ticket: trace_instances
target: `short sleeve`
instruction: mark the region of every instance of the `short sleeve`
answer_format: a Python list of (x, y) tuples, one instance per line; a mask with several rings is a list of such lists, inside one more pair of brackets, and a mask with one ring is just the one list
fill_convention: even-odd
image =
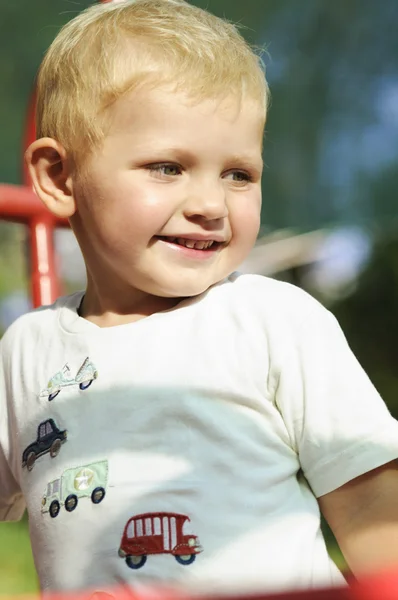
[(12, 428), (13, 416), (11, 404), (12, 397), (7, 375), (7, 360), (4, 345), (0, 339), (0, 521), (8, 521), (19, 520), (23, 515), (25, 508), (25, 502), (20, 487), (12, 470), (11, 463), (12, 463), (14, 442), (16, 433)]
[(335, 317), (321, 305), (312, 300), (310, 315), (300, 325), (292, 329), (291, 337), (287, 342), (279, 372), (279, 381), (276, 393), (276, 401), (289, 433), (293, 447), (297, 450), (303, 472), (317, 498), (336, 489), (351, 480), (398, 457), (398, 422), (392, 417), (383, 401), (351, 350)]

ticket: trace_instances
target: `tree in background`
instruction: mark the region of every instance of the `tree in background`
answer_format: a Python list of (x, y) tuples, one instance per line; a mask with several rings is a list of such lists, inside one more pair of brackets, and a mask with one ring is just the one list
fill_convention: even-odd
[[(295, 0), (190, 0), (196, 4), (242, 24), (242, 31), (252, 43), (268, 48), (264, 56), (273, 99), (268, 122), (264, 150), (265, 163), (263, 224), (265, 230), (284, 227), (294, 227), (308, 230), (333, 223), (356, 223), (383, 216), (383, 206), (374, 207), (369, 192), (369, 182), (395, 160), (395, 151), (398, 141), (398, 37), (396, 33), (398, 22), (398, 6), (396, 0), (383, 0), (382, 5), (372, 0), (308, 0), (302, 3)], [(0, 142), (0, 181), (19, 182), (20, 145), (25, 109), (41, 57), (60, 26), (91, 3), (87, 0), (19, 0), (1, 5), (0, 31), (4, 50), (0, 57), (0, 74), (3, 92), (0, 98), (0, 114), (5, 115)]]
[(385, 239), (380, 239), (376, 245), (371, 260), (359, 279), (357, 287), (351, 295), (334, 306), (333, 310), (343, 329), (353, 350), (387, 404), (394, 417), (398, 418), (398, 295), (398, 234)]

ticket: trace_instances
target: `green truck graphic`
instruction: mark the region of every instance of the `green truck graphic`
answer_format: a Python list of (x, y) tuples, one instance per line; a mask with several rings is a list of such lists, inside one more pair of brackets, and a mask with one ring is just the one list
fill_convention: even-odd
[(99, 504), (105, 496), (108, 476), (108, 461), (104, 460), (83, 466), (68, 469), (64, 471), (61, 477), (48, 483), (46, 492), (43, 497), (41, 512), (44, 513), (48, 512), (53, 519), (59, 514), (61, 506), (64, 506), (66, 511), (71, 512), (78, 506), (79, 499), (89, 497), (94, 504)]

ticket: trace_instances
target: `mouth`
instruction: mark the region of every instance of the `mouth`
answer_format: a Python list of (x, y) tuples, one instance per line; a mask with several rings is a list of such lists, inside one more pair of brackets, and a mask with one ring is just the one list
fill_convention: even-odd
[(158, 240), (159, 239), (170, 244), (187, 248), (192, 250), (209, 251), (213, 251), (221, 247), (225, 243), (214, 239), (203, 240), (188, 238), (178, 237), (158, 236)]

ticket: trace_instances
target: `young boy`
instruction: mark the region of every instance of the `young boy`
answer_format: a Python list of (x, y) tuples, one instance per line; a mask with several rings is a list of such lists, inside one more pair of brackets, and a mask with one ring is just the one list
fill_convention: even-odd
[(110, 591), (118, 583), (134, 591), (157, 585), (190, 591), (251, 592), (342, 584), (343, 578), (328, 557), (320, 526), (320, 509), (329, 522), (355, 575), (398, 561), (398, 427), (348, 347), (335, 319), (311, 297), (291, 286), (267, 278), (234, 274), (254, 244), (260, 223), (262, 143), (268, 93), (260, 62), (232, 25), (180, 0), (130, 0), (92, 7), (71, 21), (57, 37), (43, 61), (38, 82), (37, 139), (25, 155), (37, 194), (54, 214), (69, 219), (87, 265), (87, 289), (26, 315), (12, 325), (1, 341), (0, 386), (0, 515), (3, 520), (19, 519), (27, 506), (35, 561), (42, 590)]

